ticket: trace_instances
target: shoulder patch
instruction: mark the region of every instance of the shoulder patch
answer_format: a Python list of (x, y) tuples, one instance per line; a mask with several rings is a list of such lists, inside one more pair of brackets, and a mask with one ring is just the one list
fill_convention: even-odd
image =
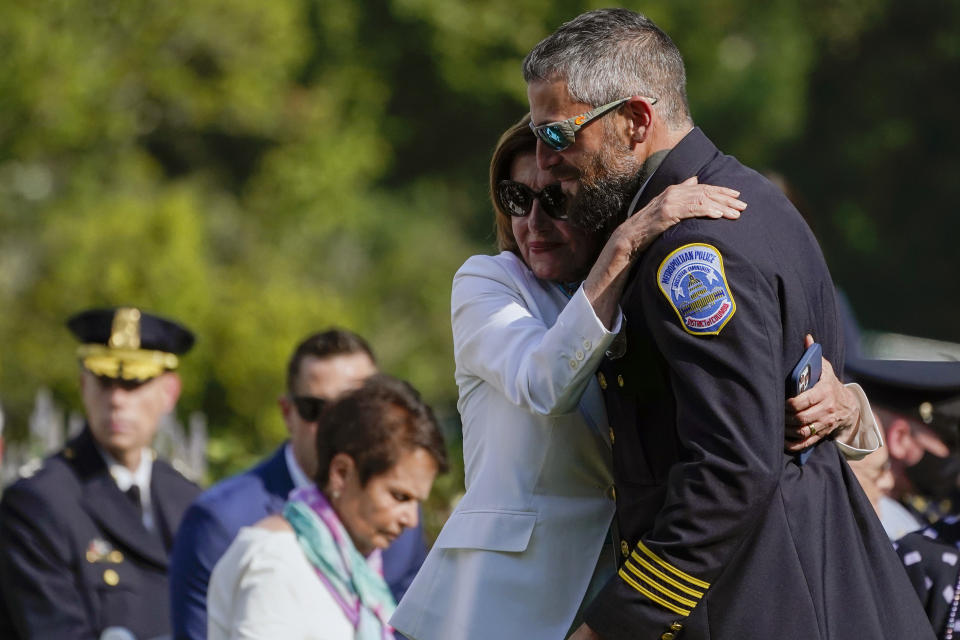
[(718, 335), (736, 311), (736, 305), (726, 279), (721, 254), (713, 245), (694, 243), (679, 247), (664, 259), (657, 272), (657, 285), (677, 314), (685, 331), (693, 335)]

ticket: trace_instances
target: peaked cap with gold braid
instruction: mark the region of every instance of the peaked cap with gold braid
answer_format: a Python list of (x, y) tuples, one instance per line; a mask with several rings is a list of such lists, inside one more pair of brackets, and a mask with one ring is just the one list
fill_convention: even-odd
[(874, 406), (888, 409), (920, 420), (932, 429), (951, 447), (960, 446), (960, 361), (935, 361), (889, 360), (848, 357), (845, 363), (845, 377), (859, 383)]
[(138, 380), (145, 381), (177, 368), (179, 361), (178, 356), (184, 354), (193, 346), (195, 339), (193, 333), (178, 323), (127, 306), (111, 309), (98, 309), (83, 311), (71, 317), (67, 322), (68, 327), (81, 343), (77, 353), (83, 367), (98, 376), (126, 380)]

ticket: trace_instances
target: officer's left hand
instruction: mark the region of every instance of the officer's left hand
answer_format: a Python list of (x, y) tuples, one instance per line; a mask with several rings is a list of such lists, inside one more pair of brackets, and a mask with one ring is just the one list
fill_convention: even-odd
[[(857, 425), (860, 418), (859, 404), (855, 395), (842, 384), (837, 378), (829, 361), (822, 357), (822, 370), (819, 382), (803, 393), (787, 400), (787, 452), (798, 452), (814, 444), (835, 431)], [(812, 345), (814, 341), (812, 336), (806, 335), (805, 347)]]
[(567, 639), (570, 640), (602, 640), (601, 636), (597, 634), (584, 623)]

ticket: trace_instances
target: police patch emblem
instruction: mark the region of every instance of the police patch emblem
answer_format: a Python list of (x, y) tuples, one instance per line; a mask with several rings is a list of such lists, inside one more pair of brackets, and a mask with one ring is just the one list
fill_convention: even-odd
[(696, 243), (683, 246), (675, 250), (664, 259), (657, 272), (657, 284), (678, 315), (685, 330), (692, 335), (717, 335), (735, 313), (736, 306), (724, 272), (722, 257), (716, 248), (707, 244)]

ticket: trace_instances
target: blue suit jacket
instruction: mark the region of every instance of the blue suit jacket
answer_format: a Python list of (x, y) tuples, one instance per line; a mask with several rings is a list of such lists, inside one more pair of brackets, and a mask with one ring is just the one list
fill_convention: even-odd
[[(206, 595), (210, 575), (216, 563), (225, 552), (241, 527), (250, 525), (281, 510), (294, 485), (281, 446), (274, 454), (254, 468), (222, 481), (199, 496), (186, 512), (176, 536), (170, 566), (171, 611), (173, 632), (176, 639), (205, 639), (207, 630)], [(405, 531), (383, 554), (385, 578), (395, 597), (399, 601), (427, 555), (420, 524), (416, 528)]]

